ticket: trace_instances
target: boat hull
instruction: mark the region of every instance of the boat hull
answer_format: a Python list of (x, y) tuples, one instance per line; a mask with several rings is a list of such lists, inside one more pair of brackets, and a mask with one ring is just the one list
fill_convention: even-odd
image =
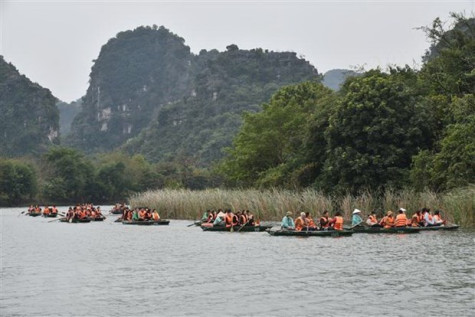
[(311, 237), (331, 237), (350, 236), (353, 234), (353, 230), (324, 230), (308, 231), (304, 230), (300, 231), (290, 230), (285, 230), (279, 229), (281, 230), (267, 230), (268, 233), (273, 236), (288, 236)]
[(422, 231), (439, 231), (437, 230), (450, 231), (456, 230), (461, 226), (457, 225), (450, 225), (446, 226), (434, 226), (420, 227), (416, 227)]
[(57, 213), (53, 213), (51, 214), (45, 214), (47, 215), (43, 214), (44, 217), (54, 218), (57, 217)]
[(31, 216), (32, 217), (37, 217), (43, 215), (40, 213), (28, 213), (27, 215)]
[(66, 218), (62, 218), (58, 220), (61, 222), (72, 223), (87, 223), (91, 222), (91, 219), (88, 218), (84, 219), (73, 219), (67, 220)]
[(125, 225), (169, 225), (170, 220), (159, 220), (157, 221), (120, 221)]
[(405, 234), (418, 233), (420, 232), (420, 228), (414, 227), (394, 227), (390, 228), (374, 227), (356, 227), (352, 229), (354, 233), (358, 233), (379, 234)]
[[(259, 232), (264, 231), (272, 227), (270, 226), (264, 226), (260, 225), (262, 226), (243, 226), (245, 227), (240, 226), (236, 226), (232, 227), (234, 232)], [(205, 231), (211, 231), (220, 232), (231, 231), (231, 227), (219, 226), (201, 226), (202, 230)]]

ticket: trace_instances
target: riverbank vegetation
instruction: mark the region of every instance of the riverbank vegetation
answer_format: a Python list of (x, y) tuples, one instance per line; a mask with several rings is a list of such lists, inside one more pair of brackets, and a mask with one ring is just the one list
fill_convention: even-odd
[(306, 189), (299, 191), (273, 189), (263, 190), (250, 189), (232, 190), (211, 189), (199, 191), (185, 190), (187, 189), (173, 190), (167, 189), (147, 192), (133, 196), (130, 200), (131, 206), (147, 206), (159, 210), (164, 217), (183, 219), (200, 219), (203, 212), (209, 209), (230, 208), (234, 210), (250, 209), (258, 219), (269, 221), (280, 221), (287, 211), (292, 211), (296, 217), (299, 212), (309, 212), (314, 217), (320, 216), (325, 209), (331, 212), (341, 211), (346, 220), (350, 220), (352, 209), (357, 208), (367, 213), (374, 210), (381, 215), (389, 210), (395, 210), (402, 207), (412, 212), (425, 207), (442, 211), (442, 215), (452, 223), (456, 223), (466, 227), (473, 227), (475, 223), (475, 187), (471, 186), (443, 193), (437, 193), (429, 191), (418, 192), (411, 190), (396, 191), (392, 190), (387, 190), (381, 195), (366, 192), (359, 195), (330, 196), (312, 189)]

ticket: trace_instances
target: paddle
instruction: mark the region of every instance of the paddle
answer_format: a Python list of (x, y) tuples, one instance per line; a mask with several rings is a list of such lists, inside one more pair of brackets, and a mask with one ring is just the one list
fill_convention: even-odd
[(18, 217), (26, 212), (28, 211), (24, 211), (22, 212), (18, 215)]
[(189, 227), (196, 225), (196, 221), (195, 221), (191, 224), (186, 226)]
[(247, 220), (246, 223), (245, 223), (239, 228), (238, 232), (240, 232), (243, 227), (247, 224), (248, 224), (249, 220)]
[(61, 219), (65, 219), (63, 218), (59, 218), (52, 220), (48, 221), (48, 223), (61, 220)]

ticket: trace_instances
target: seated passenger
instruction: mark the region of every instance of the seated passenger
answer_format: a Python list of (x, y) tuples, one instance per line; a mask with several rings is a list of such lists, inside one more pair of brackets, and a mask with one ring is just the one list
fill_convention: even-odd
[(306, 230), (306, 224), (305, 213), (303, 212), (301, 212), (300, 216), (296, 218), (294, 224), (295, 222), (295, 229), (296, 231), (300, 231), (305, 228)]
[(292, 212), (289, 211), (285, 214), (287, 215), (283, 217), (281, 224), (281, 229), (295, 230), (295, 225), (293, 220), (291, 216), (292, 216)]
[(435, 225), (443, 225), (447, 222), (446, 221), (442, 219), (440, 215), (440, 211), (438, 210), (437, 209), (434, 213), (434, 214), (433, 218)]
[(390, 210), (388, 210), (386, 215), (385, 218), (384, 216), (380, 222), (380, 225), (387, 229), (388, 228), (390, 228), (394, 226), (394, 221), (393, 212)]
[(352, 225), (350, 226), (354, 227), (363, 223), (363, 220), (361, 216), (361, 211), (358, 209), (354, 209), (353, 213), (352, 214)]
[(334, 230), (343, 230), (343, 225), (344, 221), (341, 212), (337, 212), (335, 215), (335, 216), (331, 222), (332, 225)]
[(322, 215), (323, 216), (319, 219), (320, 229), (323, 230), (328, 229), (330, 227), (330, 223), (331, 219), (328, 216), (328, 212), (329, 211), (325, 210)]
[(312, 231), (317, 230), (317, 227), (314, 221), (309, 212), (306, 212), (305, 215), (307, 229)]
[(372, 227), (381, 227), (381, 226), (378, 222), (377, 218), (376, 213), (374, 210), (368, 217), (366, 224)]
[(395, 222), (395, 227), (406, 227), (407, 225), (407, 218), (405, 212), (406, 211), (404, 208), (400, 208), (396, 217)]

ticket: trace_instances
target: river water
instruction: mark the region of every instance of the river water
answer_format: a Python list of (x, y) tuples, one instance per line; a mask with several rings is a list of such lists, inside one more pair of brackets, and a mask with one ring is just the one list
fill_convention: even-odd
[(117, 216), (110, 216), (103, 222), (80, 224), (61, 223), (38, 217), (18, 216), (24, 208), (0, 209), (1, 265), (0, 316), (289, 316), (436, 316), (475, 316), (475, 231), (461, 230), (454, 232), (425, 232), (409, 235), (375, 235), (355, 234), (351, 237), (333, 238), (320, 238), (273, 237), (265, 233), (230, 233), (204, 232), (198, 227), (187, 227), (190, 221), (172, 220), (169, 226), (127, 226), (113, 222)]

